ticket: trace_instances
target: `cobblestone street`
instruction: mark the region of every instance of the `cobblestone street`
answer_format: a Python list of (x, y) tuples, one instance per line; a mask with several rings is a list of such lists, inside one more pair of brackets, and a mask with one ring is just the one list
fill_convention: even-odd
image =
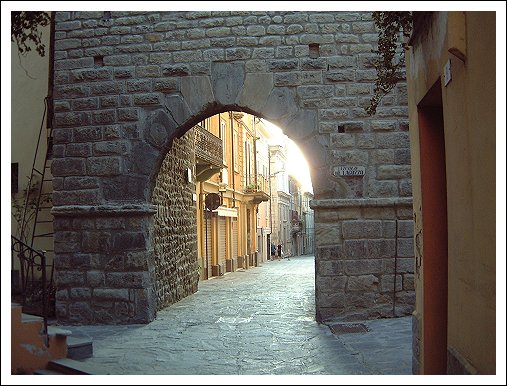
[(314, 316), (314, 256), (304, 256), (276, 261), (265, 262), (262, 266), (238, 271), (200, 283), (198, 292), (165, 309), (158, 312), (156, 320), (146, 325), (112, 326), (65, 326), (77, 337), (83, 336), (93, 339), (93, 357), (84, 361), (93, 368), (96, 374), (161, 374), (198, 375), (202, 374), (237, 375), (299, 375), (411, 374), (411, 317), (368, 321), (361, 322), (368, 327), (368, 332), (334, 335), (328, 326), (316, 323)]

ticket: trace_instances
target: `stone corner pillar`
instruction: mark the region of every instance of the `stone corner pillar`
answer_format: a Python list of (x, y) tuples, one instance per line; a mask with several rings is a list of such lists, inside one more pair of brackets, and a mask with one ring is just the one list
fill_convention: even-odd
[(53, 208), (55, 235), (55, 258), (56, 316), (59, 322), (71, 324), (127, 324), (148, 323), (156, 317), (156, 305), (154, 256), (150, 243), (149, 234), (153, 215), (156, 211), (152, 205), (142, 204), (119, 204), (117, 205), (82, 206), (62, 206)]
[(415, 301), (414, 282), (414, 264), (412, 206), (412, 197), (390, 198), (332, 199), (312, 200), (310, 204), (315, 213), (315, 256), (316, 272), (315, 276), (316, 318), (319, 323), (328, 319), (357, 320), (408, 315), (412, 313)]

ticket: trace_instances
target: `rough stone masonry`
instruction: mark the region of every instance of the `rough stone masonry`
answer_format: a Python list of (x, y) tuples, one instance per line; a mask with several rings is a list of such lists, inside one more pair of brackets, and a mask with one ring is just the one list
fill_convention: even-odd
[[(194, 244), (187, 236), (192, 223), (171, 223), (174, 213), (155, 220), (165, 210), (155, 188), (166, 155), (174, 173), (186, 163), (179, 159), (181, 151), (170, 152), (176, 140), (206, 116), (229, 110), (244, 111), (267, 119), (276, 124), (301, 147), (310, 165), (314, 191), (316, 251), (316, 317), (319, 322), (329, 318), (380, 317), (412, 313), (414, 298), (413, 275), (412, 208), (406, 86), (402, 83), (384, 99), (375, 116), (369, 117), (364, 110), (371, 96), (376, 74), (373, 63), (377, 34), (370, 12), (56, 12), (54, 74), (54, 156), (52, 171), (54, 177), (55, 257), (57, 290), (56, 305), (58, 319), (67, 323), (99, 324), (120, 323), (146, 323), (154, 319), (157, 309), (197, 289), (197, 276), (191, 271), (197, 258), (194, 246), (183, 246), (176, 254), (158, 252), (156, 244), (176, 245), (163, 240), (157, 223), (171, 230), (170, 238)], [(182, 213), (190, 213), (187, 195), (173, 197)], [(178, 179), (160, 177), (165, 190), (182, 188)], [(171, 271), (170, 279), (162, 273)]]

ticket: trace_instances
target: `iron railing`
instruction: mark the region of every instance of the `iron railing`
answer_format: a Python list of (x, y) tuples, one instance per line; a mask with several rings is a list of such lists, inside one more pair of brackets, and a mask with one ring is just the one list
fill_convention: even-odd
[(269, 196), (269, 179), (263, 175), (258, 173), (257, 178), (255, 183), (247, 183), (246, 176), (244, 179), (243, 183), (245, 187), (244, 188), (244, 192), (247, 193), (254, 193), (261, 192), (265, 193)]
[(19, 258), (19, 272), (20, 278), (18, 291), (13, 291), (15, 299), (20, 303), (23, 308), (23, 312), (40, 316), (44, 319), (44, 334), (47, 335), (47, 319), (53, 313), (50, 304), (54, 298), (54, 292), (53, 279), (54, 265), (47, 262), (45, 251), (37, 251), (14, 236), (11, 236), (11, 258)]
[(195, 130), (196, 157), (209, 163), (214, 165), (221, 166), (223, 163), (223, 144), (221, 139), (199, 125), (194, 126)]

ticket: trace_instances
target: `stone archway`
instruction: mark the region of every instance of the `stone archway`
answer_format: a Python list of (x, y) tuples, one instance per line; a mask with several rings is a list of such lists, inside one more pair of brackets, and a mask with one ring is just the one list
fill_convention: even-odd
[[(54, 181), (55, 249), (57, 276), (57, 318), (70, 323), (147, 323), (156, 316), (155, 276), (152, 233), (154, 206), (150, 204), (155, 178), (172, 143), (203, 118), (222, 111), (239, 110), (263, 117), (278, 125), (301, 148), (309, 162), (315, 195), (316, 269), (316, 314), (319, 321), (332, 317), (371, 317), (411, 312), (413, 302), (410, 161), (405, 87), (400, 86), (375, 117), (367, 117), (361, 106), (369, 99), (374, 71), (370, 60), (376, 30), (367, 12), (139, 12), (56, 12), (54, 109), (55, 113), (53, 177)], [(96, 26), (103, 33), (97, 37), (89, 36)]]

